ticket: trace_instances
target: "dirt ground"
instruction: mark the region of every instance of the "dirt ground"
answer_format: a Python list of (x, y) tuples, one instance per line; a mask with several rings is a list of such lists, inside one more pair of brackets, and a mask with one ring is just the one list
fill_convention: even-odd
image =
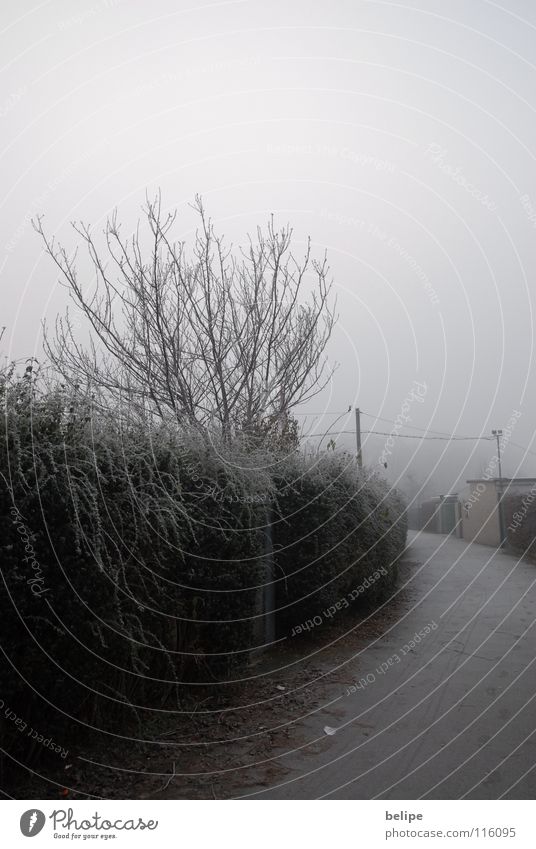
[[(376, 610), (361, 611), (356, 621), (356, 611), (351, 610), (305, 635), (286, 640), (254, 661), (246, 679), (225, 689), (225, 696), (197, 689), (185, 713), (161, 715), (143, 729), (143, 736), (151, 742), (120, 741), (102, 736), (102, 743), (89, 750), (82, 747), (59, 764), (56, 759), (48, 764), (33, 767), (34, 773), (20, 770), (15, 798), (65, 799), (99, 798), (110, 799), (220, 799), (246, 795), (250, 787), (269, 786), (285, 777), (288, 770), (279, 760), (282, 754), (305, 745), (313, 755), (329, 745), (330, 736), (313, 744), (301, 737), (299, 726), (303, 719), (322, 709), (322, 718), (331, 716), (330, 694), (354, 680), (358, 670), (352, 656), (383, 633), (389, 622), (396, 618), (400, 604), (407, 603), (408, 589), (397, 591), (395, 599)], [(399, 584), (403, 585), (412, 568), (411, 560), (402, 562)]]

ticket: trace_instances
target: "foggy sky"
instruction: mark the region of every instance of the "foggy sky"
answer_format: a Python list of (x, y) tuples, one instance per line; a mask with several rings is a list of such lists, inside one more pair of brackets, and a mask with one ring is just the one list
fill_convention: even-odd
[[(2, 302), (0, 324), (7, 327), (2, 354), (21, 358), (41, 352), (41, 319), (53, 319), (68, 301), (28, 219), (43, 213), (46, 229), (70, 248), (75, 245), (68, 221), (79, 218), (99, 229), (115, 206), (127, 231), (133, 228), (146, 195), (161, 187), (164, 208), (178, 208), (177, 237), (192, 236), (193, 215), (188, 205), (199, 192), (218, 229), (238, 244), (273, 212), (277, 222), (293, 224), (295, 250), (302, 251), (309, 234), (318, 256), (327, 248), (341, 315), (328, 354), (340, 364), (328, 389), (308, 409), (327, 415), (303, 419), (311, 430), (322, 431), (349, 405), (393, 422), (416, 381), (427, 385), (424, 401), (410, 403), (411, 424), (422, 429), (472, 436), (505, 426), (514, 411), (522, 412), (503, 454), (504, 475), (536, 475), (535, 420), (533, 348), (534, 276), (536, 261), (536, 8), (529, 2), (366, 2), (355, 0), (198, 3), (166, 0), (90, 0), (86, 2), (2, 2), (0, 124), (2, 180), (0, 265)], [(469, 477), (478, 477), (495, 448), (493, 443), (456, 443), (403, 439), (389, 458), (387, 473), (392, 481), (409, 473), (423, 480), (433, 473), (433, 489), (446, 493)], [(387, 437), (374, 435), (365, 442), (364, 461), (376, 466)], [(363, 415), (362, 429), (389, 432), (393, 425)], [(353, 414), (339, 421), (336, 430), (353, 429)], [(338, 444), (354, 448), (352, 435), (340, 435)]]

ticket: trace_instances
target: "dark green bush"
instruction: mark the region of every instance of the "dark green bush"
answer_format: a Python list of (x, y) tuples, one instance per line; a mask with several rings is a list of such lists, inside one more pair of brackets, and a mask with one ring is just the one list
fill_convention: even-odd
[(91, 399), (68, 396), (63, 390), (41, 391), (29, 367), (24, 377), (0, 376), (0, 398), (4, 412), (0, 441), (0, 555), (2, 569), (0, 635), (2, 683), (0, 729), (11, 755), (31, 745), (4, 710), (69, 747), (81, 730), (126, 734), (134, 721), (142, 724), (157, 709), (178, 706), (185, 683), (224, 682), (240, 677), (254, 647), (264, 643), (263, 586), (267, 577), (267, 521), (271, 518), (277, 628), (281, 633), (340, 599), (381, 567), (385, 571), (372, 581), (362, 599), (378, 598), (392, 583), (406, 536), (401, 504), (380, 481), (356, 475), (353, 463), (331, 456), (308, 462), (296, 452), (281, 464), (251, 447), (219, 445), (206, 434), (180, 432), (168, 425), (126, 420), (119, 412), (95, 410)]
[(5, 378), (1, 388), (5, 422), (0, 437), (0, 480), (2, 589), (0, 635), (3, 704), (27, 722), (50, 730), (61, 725), (63, 740), (79, 721), (110, 730), (121, 728), (171, 700), (177, 705), (181, 681), (223, 681), (237, 676), (254, 641), (259, 579), (262, 569), (264, 507), (253, 497), (263, 480), (244, 463), (232, 464), (201, 437), (177, 433), (163, 426), (151, 428), (93, 411), (90, 403), (66, 397), (61, 391), (40, 394), (29, 371), (23, 379)]
[(358, 474), (352, 457), (327, 454), (308, 463), (298, 459), (277, 476), (277, 513), (273, 526), (278, 631), (282, 634), (291, 631), (299, 624), (322, 615), (325, 610), (341, 601), (358, 588), (363, 590), (354, 595), (355, 600), (370, 602), (385, 595), (396, 579), (396, 563), (404, 549), (407, 529), (403, 503), (397, 494), (390, 491), (386, 483), (364, 471)]
[(505, 530), (508, 544), (512, 550), (533, 560), (536, 559), (536, 493), (533, 488), (523, 494), (507, 495), (503, 501), (503, 511)]

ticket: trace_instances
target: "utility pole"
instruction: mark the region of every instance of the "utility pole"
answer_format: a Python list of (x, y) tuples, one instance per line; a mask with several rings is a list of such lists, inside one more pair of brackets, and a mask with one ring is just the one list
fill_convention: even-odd
[(498, 465), (499, 471), (499, 480), (502, 481), (501, 453), (500, 444), (500, 438), (503, 432), (501, 428), (498, 430), (492, 430), (492, 435), (496, 436), (497, 446)]
[(361, 437), (360, 414), (360, 409), (356, 407), (355, 412), (356, 440), (357, 452), (357, 462), (360, 469), (362, 468), (362, 452)]
[(492, 429), (492, 435), (496, 437), (497, 445), (498, 468), (499, 474), (498, 508), (499, 523), (500, 543), (501, 547), (505, 545), (506, 541), (505, 537), (503, 507), (502, 500), (503, 494), (502, 477), (501, 454), (500, 439), (503, 433), (502, 429)]

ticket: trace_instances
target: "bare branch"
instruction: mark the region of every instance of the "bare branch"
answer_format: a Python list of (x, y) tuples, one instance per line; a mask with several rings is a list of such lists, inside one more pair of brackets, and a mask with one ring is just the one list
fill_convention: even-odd
[(78, 282), (76, 256), (68, 257), (66, 250), (45, 234), (40, 217), (33, 223), (70, 292), (73, 302), (87, 320), (91, 335), (86, 349), (75, 338), (69, 314), (56, 322), (54, 338), (46, 334), (47, 353), (65, 381), (93, 387), (105, 399), (117, 401), (128, 396), (140, 412), (202, 428), (216, 425), (224, 436), (239, 432), (249, 434), (284, 431), (293, 407), (318, 393), (330, 378), (324, 355), (335, 322), (326, 256), (320, 261), (312, 259), (309, 240), (301, 262), (291, 252), (292, 231), (289, 226), (277, 231), (272, 217), (265, 232), (258, 228), (255, 243), (250, 237), (247, 249), (234, 252), (215, 231), (198, 195), (193, 206), (200, 223), (189, 255), (184, 244), (173, 242), (172, 232), (177, 213), (163, 213), (160, 193), (143, 208), (150, 242), (139, 225), (129, 240), (122, 236), (115, 212), (106, 223), (104, 250), (99, 249), (88, 226), (73, 224), (93, 266), (97, 280), (93, 292)]

